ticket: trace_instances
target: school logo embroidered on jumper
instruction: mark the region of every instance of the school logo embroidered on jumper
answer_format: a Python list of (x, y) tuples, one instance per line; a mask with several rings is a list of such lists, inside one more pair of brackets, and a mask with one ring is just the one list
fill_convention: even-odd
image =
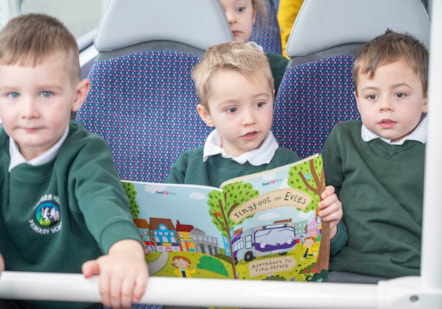
[(61, 230), (61, 214), (59, 204), (59, 197), (49, 194), (42, 196), (42, 197), (35, 207), (34, 216), (33, 218), (29, 220), (30, 227), (36, 232), (43, 235), (52, 234), (57, 232)]

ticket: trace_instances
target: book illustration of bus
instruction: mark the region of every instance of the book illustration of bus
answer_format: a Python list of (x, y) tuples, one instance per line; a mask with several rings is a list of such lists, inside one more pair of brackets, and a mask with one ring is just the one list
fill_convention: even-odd
[(250, 228), (245, 230), (239, 230), (235, 232), (232, 245), (236, 262), (243, 259), (248, 262), (259, 256), (263, 256), (271, 254), (278, 254), (283, 255), (292, 250), (298, 242), (303, 240), (306, 235), (303, 233), (298, 235), (295, 228), (292, 223), (287, 223), (283, 222), (274, 224)]

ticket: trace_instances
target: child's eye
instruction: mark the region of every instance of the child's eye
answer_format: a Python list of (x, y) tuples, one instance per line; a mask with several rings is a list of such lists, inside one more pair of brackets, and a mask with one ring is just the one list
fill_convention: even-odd
[(375, 94), (369, 94), (371, 95), (367, 95), (366, 98), (369, 100), (374, 100), (378, 98), (379, 97)]
[(14, 99), (19, 97), (20, 96), (18, 92), (10, 92), (6, 95), (8, 95), (8, 97)]
[(407, 96), (406, 95), (405, 93), (397, 92), (399, 93), (395, 93), (395, 97), (399, 98), (403, 98)]
[(265, 105), (265, 102), (264, 102), (260, 101), (262, 102), (257, 102), (255, 105), (255, 107), (259, 108)]
[(235, 107), (229, 107), (231, 108), (227, 108), (226, 111), (228, 113), (233, 113), (237, 111), (237, 108)]
[(244, 11), (246, 8), (247, 7), (238, 7), (237, 9), (236, 7), (236, 12), (240, 13)]
[(43, 97), (47, 97), (45, 98), (50, 97), (54, 94), (53, 93), (52, 91), (43, 91), (39, 94)]

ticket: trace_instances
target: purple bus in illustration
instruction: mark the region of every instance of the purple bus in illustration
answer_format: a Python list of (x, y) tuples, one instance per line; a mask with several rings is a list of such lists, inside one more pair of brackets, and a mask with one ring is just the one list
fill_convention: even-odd
[(265, 226), (261, 226), (247, 229), (236, 234), (233, 239), (233, 249), (236, 262), (242, 259), (248, 262), (258, 256), (262, 256), (277, 253), (282, 255), (293, 249), (296, 244), (298, 239), (302, 238), (303, 235), (297, 235), (295, 228), (291, 223), (285, 223), (281, 224), (274, 224)]

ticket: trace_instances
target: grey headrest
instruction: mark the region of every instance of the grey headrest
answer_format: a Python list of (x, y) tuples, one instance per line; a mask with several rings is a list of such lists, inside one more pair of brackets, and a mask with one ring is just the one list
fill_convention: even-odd
[(177, 42), (201, 49), (206, 50), (209, 46), (234, 40), (223, 9), (218, 0), (111, 0), (103, 13), (94, 42), (95, 48), (100, 52), (108, 52), (151, 41), (170, 41)]
[(430, 19), (421, 0), (417, 0), (305, 0), (293, 25), (287, 45), (287, 54), (291, 57), (304, 56), (334, 47), (347, 44), (364, 43), (385, 32), (387, 28), (397, 32), (409, 33), (428, 47), (430, 39)]

